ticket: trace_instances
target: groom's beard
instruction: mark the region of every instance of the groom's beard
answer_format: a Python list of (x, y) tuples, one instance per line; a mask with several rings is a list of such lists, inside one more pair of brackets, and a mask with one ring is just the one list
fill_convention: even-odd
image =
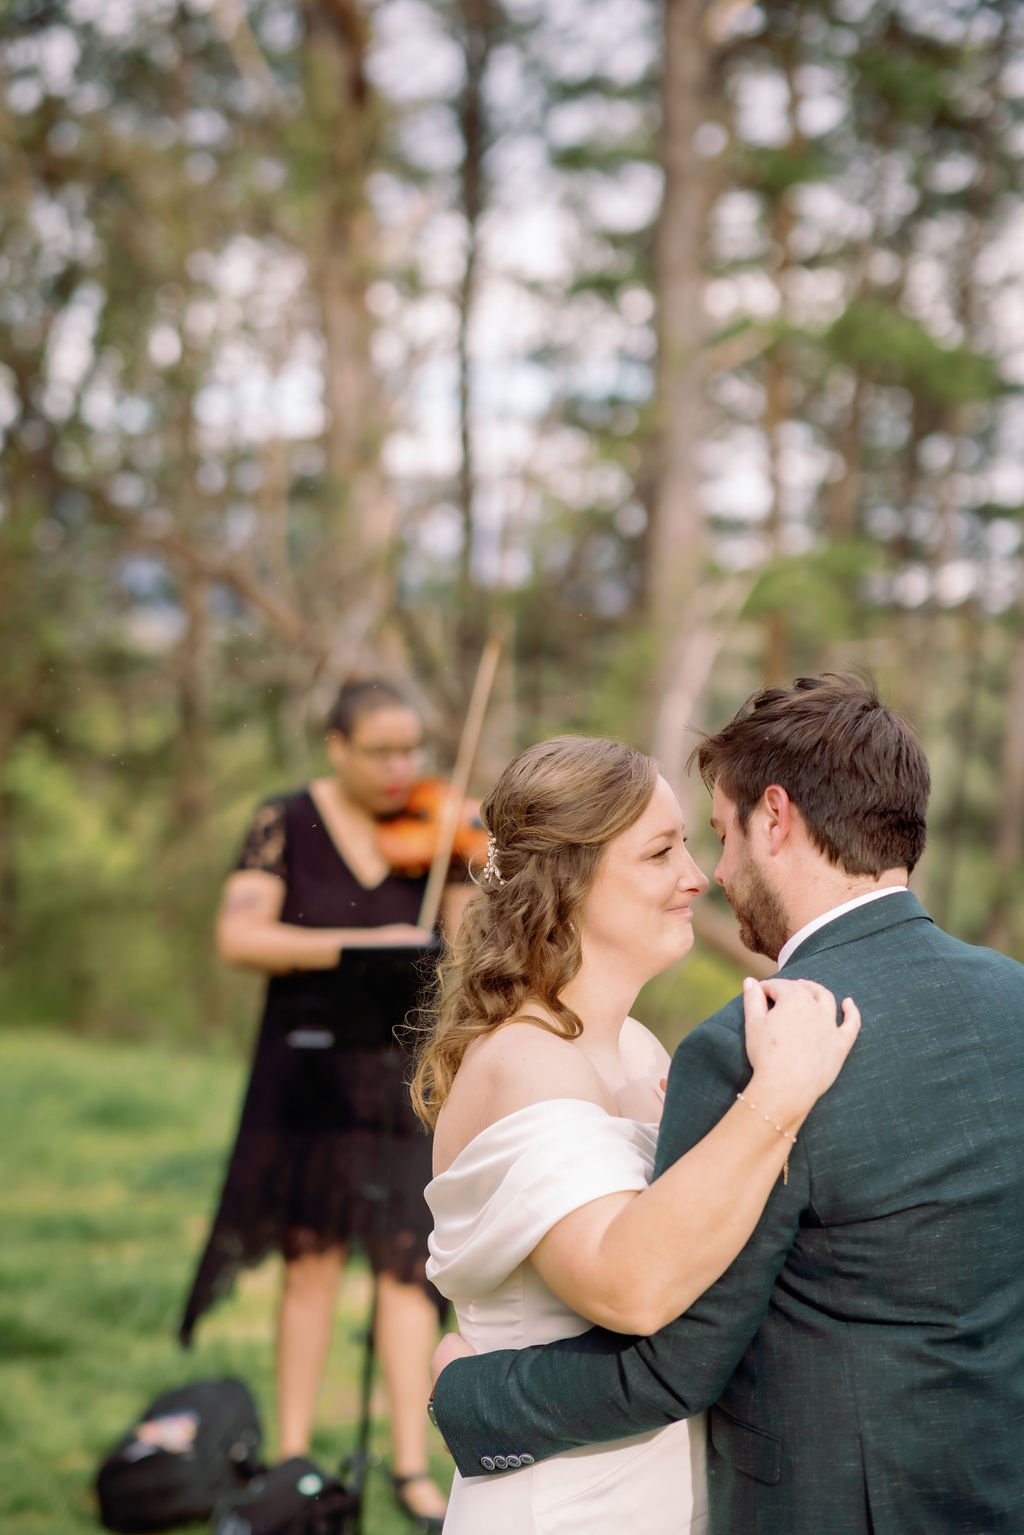
[(776, 960), (790, 933), (790, 925), (782, 903), (757, 866), (749, 860), (743, 867), (740, 876), (725, 893), (738, 919), (741, 941), (750, 950)]

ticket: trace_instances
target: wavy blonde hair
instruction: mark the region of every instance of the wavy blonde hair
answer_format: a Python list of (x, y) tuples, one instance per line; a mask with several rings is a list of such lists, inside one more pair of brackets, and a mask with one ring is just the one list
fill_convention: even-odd
[(432, 1128), (470, 1042), (517, 1015), (528, 1000), (540, 1001), (555, 1017), (557, 1026), (536, 1017), (530, 1020), (570, 1039), (582, 1032), (582, 1023), (559, 995), (581, 966), (581, 941), (573, 919), (592, 884), (607, 844), (637, 821), (651, 800), (659, 771), (653, 759), (637, 749), (611, 739), (559, 736), (525, 750), (506, 768), (482, 804), (481, 817), (494, 840), (497, 873), (485, 871), (479, 891), (469, 901), (453, 945), (448, 948), (439, 969), (431, 1021), (420, 1044), (411, 1089), (413, 1105), (422, 1121)]

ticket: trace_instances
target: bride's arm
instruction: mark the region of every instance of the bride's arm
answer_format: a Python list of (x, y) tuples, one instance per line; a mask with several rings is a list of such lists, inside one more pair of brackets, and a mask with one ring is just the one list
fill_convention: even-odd
[[(546, 1284), (578, 1313), (609, 1329), (634, 1334), (651, 1334), (684, 1311), (725, 1272), (747, 1242), (784, 1167), (796, 1133), (816, 1100), (834, 1082), (859, 1029), (859, 1013), (849, 998), (843, 1004), (843, 1025), (836, 1027), (835, 999), (823, 986), (803, 981), (745, 982), (744, 993), (748, 1054), (755, 1071), (742, 1096), (709, 1134), (642, 1193), (618, 1193), (596, 1200), (564, 1217), (540, 1242), (530, 1258)], [(777, 1001), (769, 1012), (767, 998)]]

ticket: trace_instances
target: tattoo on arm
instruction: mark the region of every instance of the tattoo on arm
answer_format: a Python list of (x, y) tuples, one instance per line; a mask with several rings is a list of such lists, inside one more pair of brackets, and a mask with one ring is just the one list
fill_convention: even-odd
[(265, 898), (256, 892), (241, 890), (229, 892), (224, 898), (221, 909), (224, 915), (232, 915), (248, 911), (265, 910)]

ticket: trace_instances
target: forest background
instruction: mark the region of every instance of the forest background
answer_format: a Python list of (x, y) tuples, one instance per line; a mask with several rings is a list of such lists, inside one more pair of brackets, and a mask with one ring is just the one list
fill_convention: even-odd
[[(209, 933), (217, 895), (255, 801), (320, 769), (320, 718), (342, 677), (372, 668), (408, 678), (431, 723), (439, 767), (449, 767), (478, 655), (487, 634), (500, 633), (504, 652), (477, 770), (477, 790), (524, 744), (561, 729), (622, 735), (654, 749), (679, 787), (695, 830), (706, 822), (703, 791), (682, 773), (697, 726), (722, 722), (755, 686), (819, 668), (865, 668), (921, 731), (936, 774), (929, 849), (915, 885), (936, 917), (962, 935), (1024, 956), (1024, 461), (1024, 201), (1024, 10), (1006, 0), (246, 0), (12, 0), (3, 11), (0, 245), (0, 927), (3, 1021), (233, 1051), (252, 1029), (257, 994), (216, 962)], [(707, 898), (699, 956), (650, 997), (646, 1015), (671, 1038), (734, 988), (741, 958), (725, 908)], [(715, 851), (699, 829), (694, 848), (709, 870)]]
[[(190, 1373), (241, 1373), (270, 1402), (272, 1274), (252, 1274), (186, 1365), (171, 1340), (231, 1129), (260, 988), (217, 963), (210, 930), (220, 887), (256, 802), (321, 770), (321, 717), (344, 676), (377, 669), (408, 680), (430, 724), (437, 767), (450, 768), (479, 652), (492, 633), (504, 648), (473, 787), (481, 792), (516, 749), (561, 729), (622, 735), (654, 750), (681, 794), (699, 861), (714, 867), (703, 789), (682, 771), (699, 727), (721, 724), (757, 685), (827, 668), (865, 670), (920, 730), (935, 772), (929, 848), (913, 883), (941, 923), (1024, 958), (1024, 7), (1011, 0), (127, 0), (0, 0), (0, 1113), (5, 1129), (0, 1266), (0, 1520), (11, 1535), (70, 1535), (95, 1529), (92, 1468), (143, 1401)], [(648, 991), (637, 1010), (669, 1043), (734, 991), (746, 958), (714, 892), (700, 903), (697, 952)], [(340, 1327), (314, 1450), (331, 1464), (356, 1409), (357, 1352)], [(382, 1478), (370, 1478), (375, 1535), (401, 1529)], [(366, 1313), (367, 1284), (357, 1273), (343, 1300), (343, 1325)]]

